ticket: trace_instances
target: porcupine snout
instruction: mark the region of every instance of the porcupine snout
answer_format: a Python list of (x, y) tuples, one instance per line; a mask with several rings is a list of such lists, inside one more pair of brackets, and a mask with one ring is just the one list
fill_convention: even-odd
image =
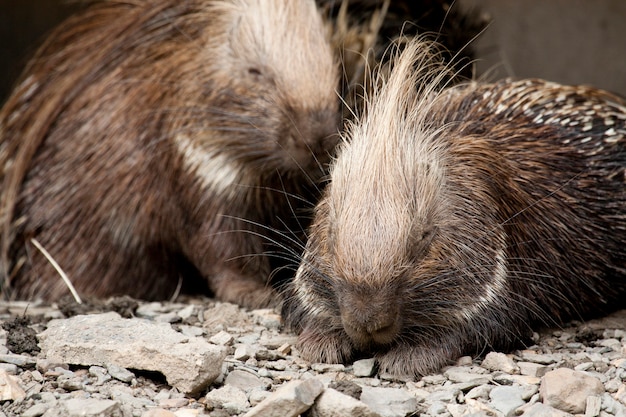
[(375, 345), (388, 345), (396, 338), (402, 327), (402, 320), (399, 298), (395, 290), (363, 288), (343, 293), (339, 299), (340, 316), (345, 331), (355, 345), (365, 348)]

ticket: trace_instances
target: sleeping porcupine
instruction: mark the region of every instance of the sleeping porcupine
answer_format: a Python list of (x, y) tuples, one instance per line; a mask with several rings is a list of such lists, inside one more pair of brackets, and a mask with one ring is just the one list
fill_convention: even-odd
[(607, 92), (585, 86), (567, 86), (536, 79), (490, 83), (471, 82), (439, 90), (449, 74), (429, 52), (429, 44), (414, 40), (395, 63), (391, 76), (367, 101), (365, 114), (351, 126), (331, 168), (330, 180), (317, 207), (306, 248), (294, 281), (286, 292), (283, 313), (287, 324), (299, 334), (299, 348), (305, 358), (315, 362), (345, 362), (364, 352), (376, 356), (383, 372), (413, 376), (433, 372), (464, 354), (477, 354), (489, 348), (510, 349), (528, 336), (534, 328), (597, 315), (626, 305), (626, 100)]

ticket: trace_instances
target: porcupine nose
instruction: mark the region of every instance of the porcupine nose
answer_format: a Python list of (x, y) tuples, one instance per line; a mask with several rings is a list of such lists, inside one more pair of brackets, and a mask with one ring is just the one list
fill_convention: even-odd
[(400, 331), (402, 322), (401, 318), (399, 305), (396, 300), (390, 300), (386, 297), (379, 297), (380, 293), (376, 299), (369, 297), (346, 297), (340, 302), (341, 318), (344, 329), (347, 334), (356, 345), (363, 347), (374, 345), (386, 345), (392, 342)]

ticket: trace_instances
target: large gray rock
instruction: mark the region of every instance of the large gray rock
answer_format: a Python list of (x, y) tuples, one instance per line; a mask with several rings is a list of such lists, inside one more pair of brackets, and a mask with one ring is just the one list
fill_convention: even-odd
[(162, 372), (169, 384), (186, 393), (193, 395), (206, 387), (219, 376), (226, 351), (224, 347), (213, 345), (200, 338), (191, 338), (174, 331), (168, 323), (155, 323), (142, 319), (123, 319), (117, 313), (112, 312), (104, 314), (77, 316), (67, 319), (50, 321), (46, 330), (39, 335), (42, 353), (49, 361), (87, 366), (96, 365), (105, 366), (112, 364), (125, 368)]

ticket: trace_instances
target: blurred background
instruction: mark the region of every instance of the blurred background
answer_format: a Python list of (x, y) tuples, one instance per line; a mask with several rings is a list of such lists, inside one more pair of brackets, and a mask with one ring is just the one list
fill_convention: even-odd
[[(476, 60), (475, 69), (478, 76), (486, 75), (490, 81), (507, 76), (522, 77), (538, 77), (569, 84), (591, 84), (626, 96), (626, 0), (458, 0), (450, 5), (461, 10), (472, 10), (491, 21), (489, 25), (473, 44)], [(4, 100), (25, 62), (47, 31), (71, 12), (80, 8), (80, 0), (0, 0), (0, 104)]]

